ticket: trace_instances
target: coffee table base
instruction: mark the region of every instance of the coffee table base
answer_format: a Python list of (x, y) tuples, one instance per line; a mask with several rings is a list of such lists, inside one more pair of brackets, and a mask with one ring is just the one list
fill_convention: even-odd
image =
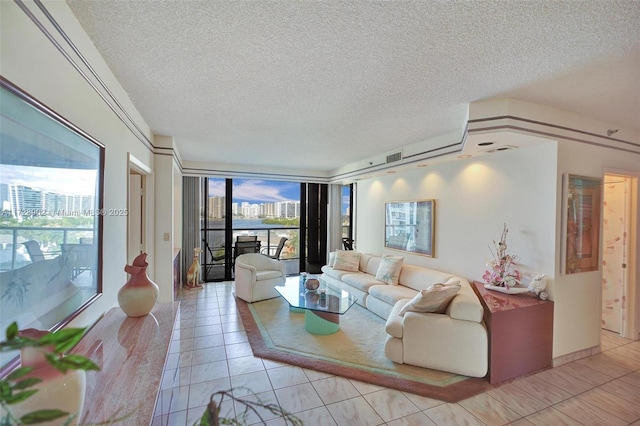
[(336, 333), (339, 329), (339, 315), (330, 313), (321, 312), (309, 310), (305, 310), (305, 330), (311, 334), (322, 335), (327, 335)]

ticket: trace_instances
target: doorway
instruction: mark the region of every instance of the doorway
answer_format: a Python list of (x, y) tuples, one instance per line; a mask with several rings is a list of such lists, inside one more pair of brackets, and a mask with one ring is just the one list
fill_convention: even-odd
[(634, 282), (635, 271), (632, 262), (636, 247), (634, 218), (637, 214), (633, 192), (637, 185), (637, 178), (619, 174), (604, 174), (603, 203), (602, 292), (602, 328), (613, 332), (623, 337), (632, 338), (634, 325), (633, 319), (638, 307), (634, 306), (632, 297), (637, 291)]
[(143, 163), (136, 159), (133, 155), (129, 154), (128, 163), (129, 163), (128, 178), (127, 215), (127, 262), (132, 262), (135, 257), (141, 253), (147, 251), (146, 242), (146, 229), (147, 223), (145, 218), (146, 210), (146, 191), (147, 179), (151, 171)]
[(144, 241), (143, 236), (144, 226), (143, 205), (144, 190), (143, 184), (144, 180), (141, 174), (131, 171), (129, 177), (128, 223), (128, 242), (127, 259), (129, 263), (138, 255), (144, 251)]

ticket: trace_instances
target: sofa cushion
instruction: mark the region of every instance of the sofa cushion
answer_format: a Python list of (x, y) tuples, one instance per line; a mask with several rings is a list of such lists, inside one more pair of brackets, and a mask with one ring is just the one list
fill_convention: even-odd
[(403, 257), (399, 256), (383, 255), (379, 264), (375, 277), (378, 280), (385, 282), (390, 285), (398, 285), (400, 271), (403, 265)]
[(376, 285), (369, 288), (369, 295), (383, 301), (388, 304), (393, 306), (399, 300), (405, 298), (410, 299), (414, 297), (416, 293), (416, 291), (406, 287), (402, 286), (391, 286), (378, 282), (383, 285)]
[(375, 277), (376, 276), (380, 261), (381, 261), (381, 257), (379, 256), (370, 256), (366, 266), (364, 269), (361, 268), (362, 271), (367, 273)]
[(399, 284), (400, 284), (418, 291), (425, 290), (434, 285), (440, 283), (445, 283), (455, 275), (419, 266), (404, 264), (401, 270), (399, 280)]
[(399, 315), (402, 316), (408, 311), (417, 312), (444, 313), (452, 300), (456, 295), (462, 286), (459, 284), (451, 285), (437, 284), (428, 290), (422, 290), (400, 310)]
[(360, 258), (360, 252), (339, 250), (336, 253), (336, 257), (335, 261), (334, 268), (335, 269), (353, 272), (357, 272), (359, 270)]
[(263, 270), (263, 271), (258, 270), (257, 272), (256, 270), (256, 281), (266, 280), (275, 278), (282, 277), (282, 272), (280, 271)]
[(327, 275), (336, 279), (341, 280), (344, 275), (352, 273), (352, 272), (341, 270), (337, 270), (332, 268), (327, 265), (323, 265), (321, 269), (323, 273)]
[[(368, 272), (368, 270), (367, 270), (370, 259), (374, 257), (373, 255), (364, 253), (360, 253), (360, 261), (359, 270), (363, 272)], [(372, 274), (370, 275), (374, 275), (376, 274)]]
[(373, 276), (362, 272), (356, 273), (347, 273), (342, 276), (341, 280), (345, 283), (349, 285), (365, 292), (369, 292), (370, 287), (377, 285), (381, 285), (385, 283), (375, 279)]
[(335, 265), (336, 256), (336, 252), (330, 252), (329, 255), (329, 260), (327, 264), (328, 266), (333, 268)]
[(457, 319), (476, 322), (482, 322), (483, 318), (484, 310), (475, 293), (472, 289), (469, 283), (465, 281), (461, 281), (462, 287), (454, 299), (450, 303), (446, 313), (453, 319)]

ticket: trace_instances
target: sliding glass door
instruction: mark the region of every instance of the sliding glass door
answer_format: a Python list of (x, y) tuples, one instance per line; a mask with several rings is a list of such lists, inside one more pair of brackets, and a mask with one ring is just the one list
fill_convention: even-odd
[(202, 238), (204, 247), (203, 276), (205, 281), (233, 280), (233, 266), (235, 257), (242, 252), (257, 252), (286, 262), (288, 275), (299, 273), (300, 243), (300, 216), (301, 208), (299, 183), (248, 179), (211, 178), (205, 178)]

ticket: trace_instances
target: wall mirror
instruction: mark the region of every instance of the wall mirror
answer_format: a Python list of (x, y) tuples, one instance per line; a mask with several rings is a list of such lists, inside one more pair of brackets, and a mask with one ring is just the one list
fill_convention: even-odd
[[(104, 147), (88, 135), (4, 78), (0, 78), (0, 326), (3, 337), (8, 325), (16, 321), (20, 329), (34, 328), (42, 330), (53, 330), (60, 328), (101, 294), (101, 234), (104, 211), (102, 199)], [(6, 367), (16, 359), (16, 353), (0, 353), (0, 367)]]
[(387, 248), (405, 251), (427, 256), (434, 257), (435, 200), (421, 200), (417, 201), (401, 201), (385, 203), (385, 247)]

